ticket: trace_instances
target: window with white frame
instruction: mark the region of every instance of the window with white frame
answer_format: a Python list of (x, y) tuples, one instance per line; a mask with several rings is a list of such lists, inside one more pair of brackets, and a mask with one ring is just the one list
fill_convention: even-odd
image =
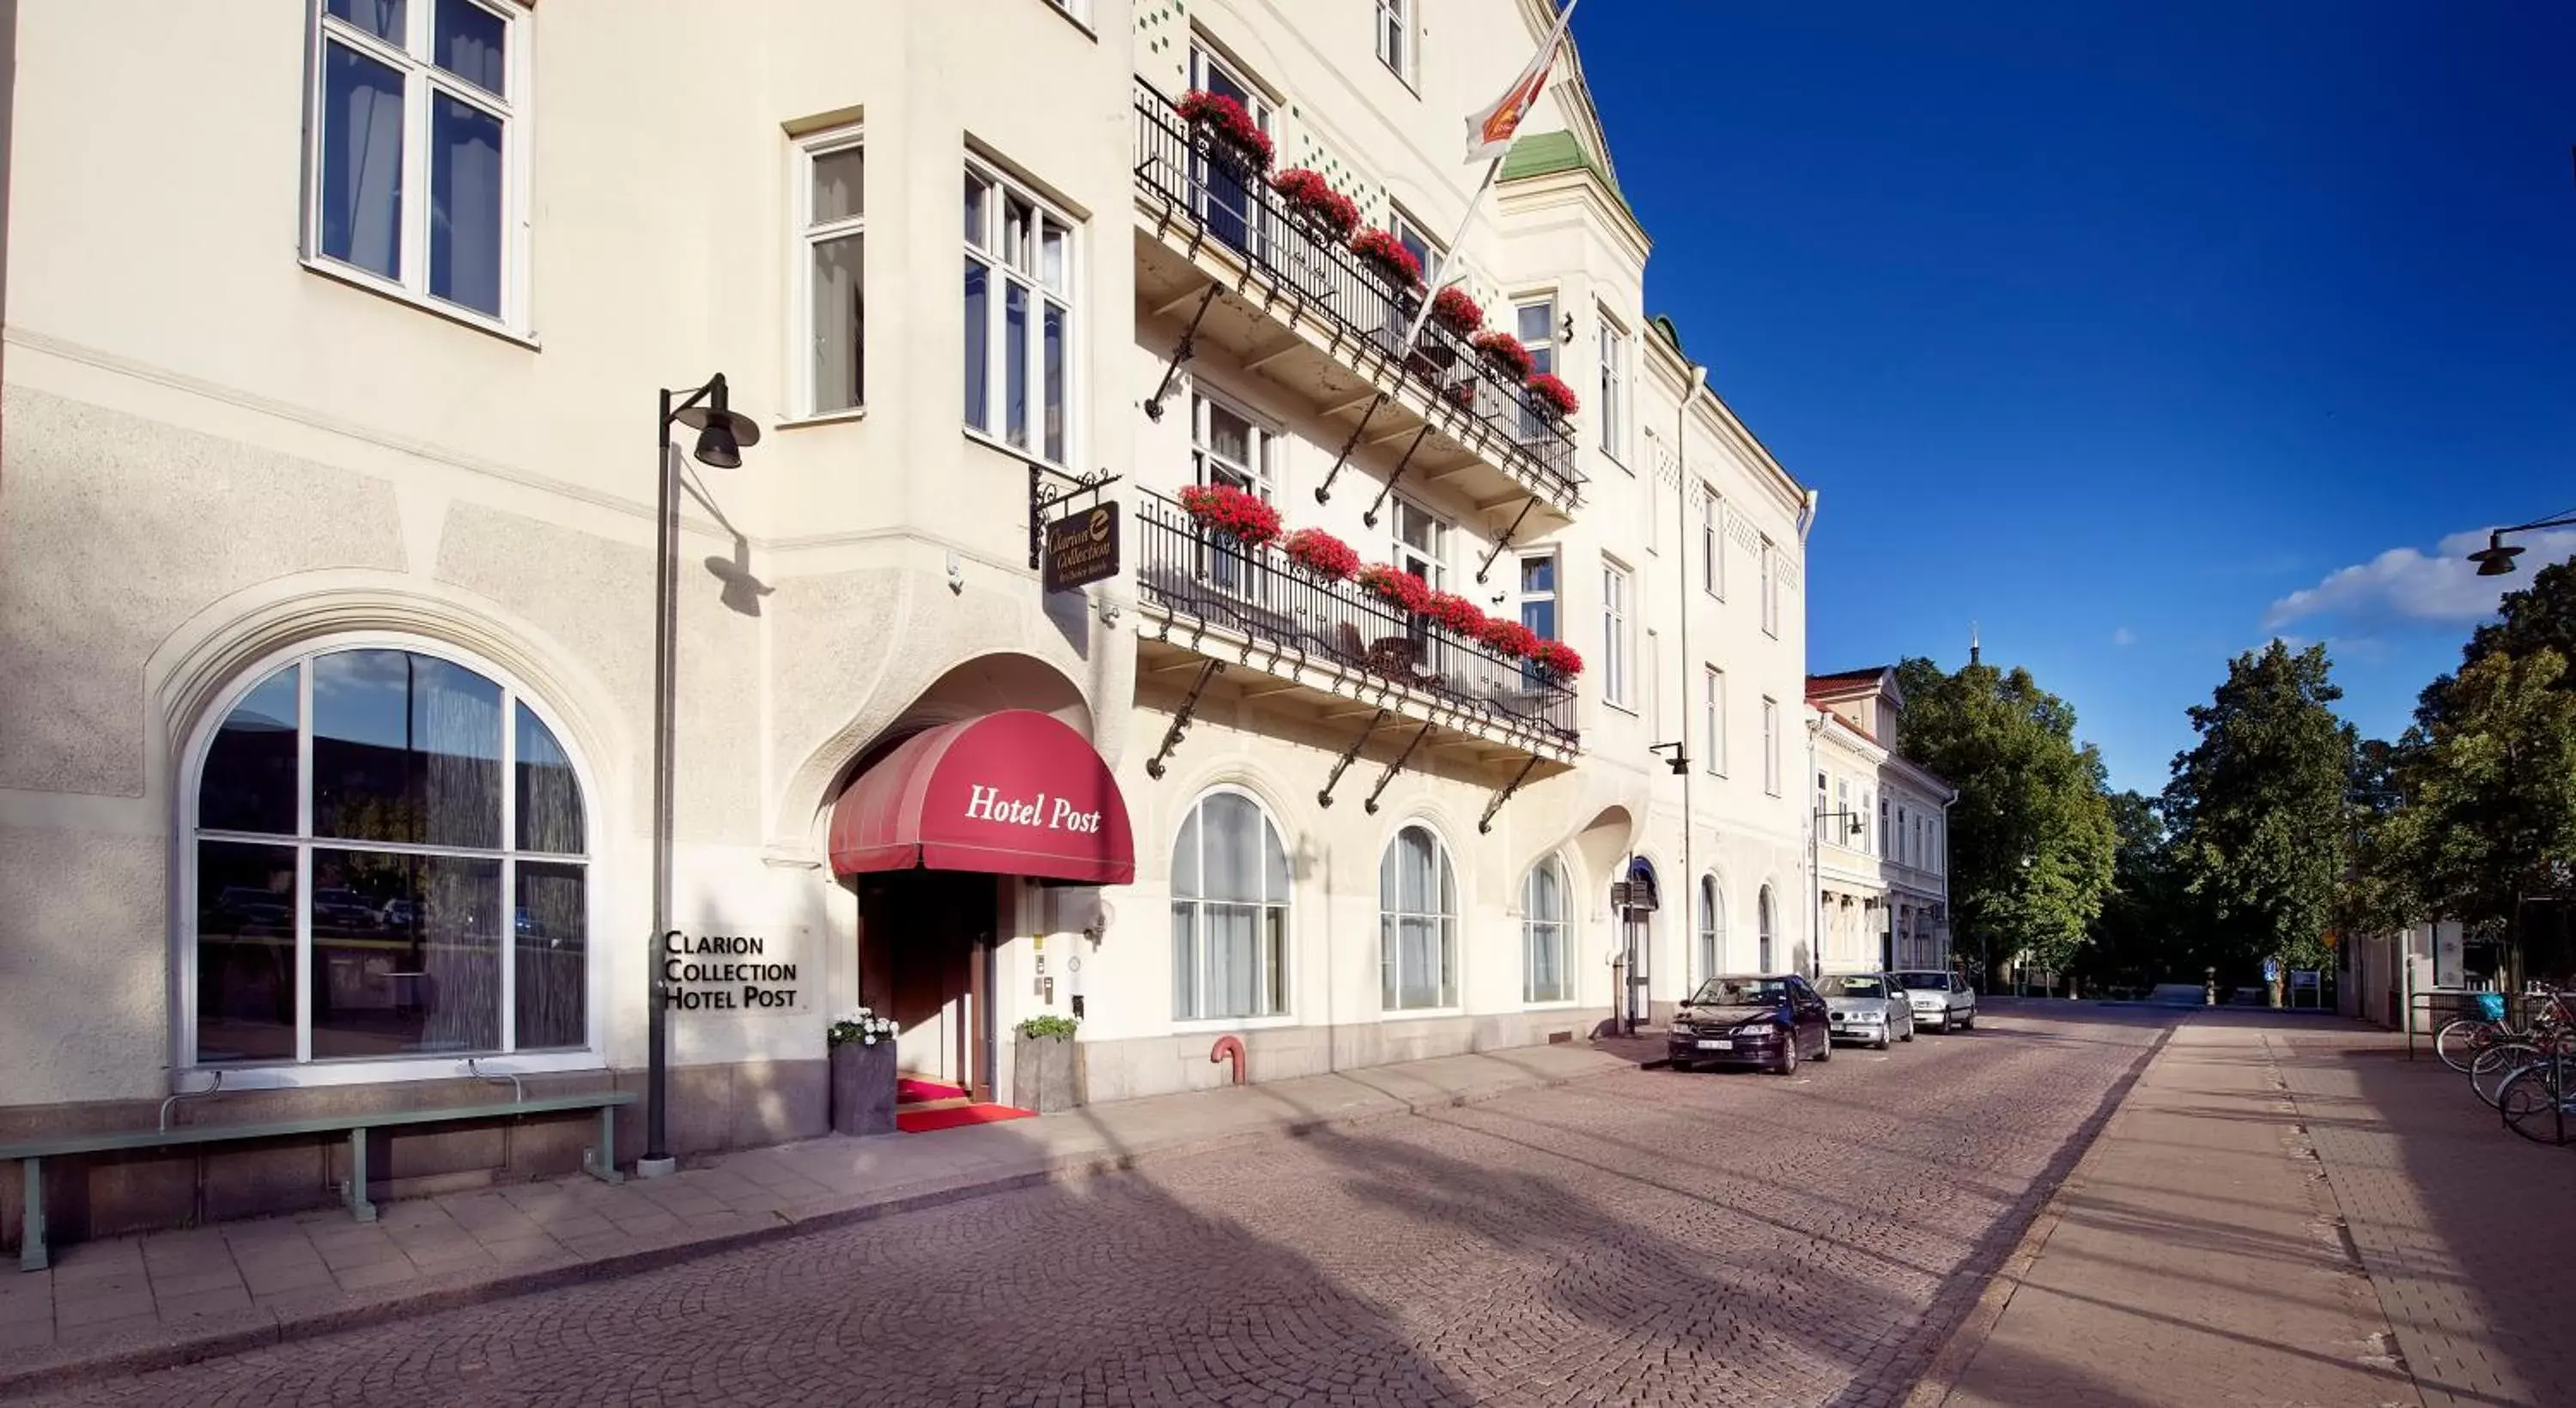
[(1634, 708), (1633, 643), (1630, 621), (1632, 576), (1628, 568), (1605, 557), (1602, 574), (1602, 637), (1604, 692), (1606, 701), (1618, 706)]
[(1775, 550), (1770, 540), (1766, 538), (1761, 541), (1759, 553), (1761, 610), (1763, 631), (1775, 637), (1778, 633), (1778, 568), (1775, 558)]
[(1375, 40), (1377, 56), (1388, 69), (1409, 84), (1415, 76), (1415, 33), (1413, 17), (1414, 0), (1375, 0)]
[(1774, 941), (1775, 909), (1772, 888), (1766, 883), (1760, 888), (1757, 898), (1757, 917), (1758, 969), (1766, 974), (1774, 971)]
[(1557, 593), (1558, 561), (1554, 553), (1523, 554), (1519, 560), (1519, 620), (1542, 640), (1560, 639)]
[(964, 422), (968, 428), (1052, 464), (1068, 464), (1073, 436), (1075, 354), (1075, 239), (1073, 222), (1033, 194), (980, 162), (968, 161), (964, 177)]
[(1710, 774), (1723, 775), (1726, 771), (1725, 680), (1723, 670), (1712, 665), (1703, 667), (1703, 696), (1701, 701), (1704, 767)]
[(1445, 589), (1449, 525), (1420, 504), (1397, 495), (1392, 512), (1391, 552), (1393, 565), (1417, 576), (1435, 589)]
[(1525, 1001), (1533, 1003), (1573, 1001), (1574, 994), (1567, 948), (1570, 919), (1569, 888), (1561, 864), (1552, 856), (1534, 867), (1527, 876), (1523, 893)]
[(798, 148), (802, 202), (797, 268), (802, 290), (798, 303), (810, 311), (809, 342), (802, 410), (806, 415), (827, 415), (864, 407), (864, 149), (856, 132), (841, 132), (809, 139)]
[[(1238, 163), (1211, 159), (1207, 151), (1194, 142), (1191, 157), (1191, 181), (1196, 211), (1216, 238), (1236, 250), (1251, 252), (1277, 236), (1263, 215), (1255, 176)], [(1257, 127), (1268, 133), (1274, 127), (1275, 113), (1266, 91), (1250, 77), (1200, 44), (1192, 43), (1189, 55), (1190, 86), (1240, 103)], [(1304, 241), (1289, 241), (1291, 251), (1304, 249)]]
[(1878, 825), (1878, 841), (1877, 854), (1883, 858), (1893, 859), (1891, 848), (1892, 841), (1890, 825), (1890, 802), (1882, 796), (1877, 805)]
[(1445, 846), (1428, 827), (1418, 823), (1402, 827), (1388, 846), (1381, 863), (1381, 940), (1382, 1006), (1388, 1011), (1450, 1008), (1458, 1005), (1456, 882)]
[(1600, 430), (1600, 448), (1623, 466), (1630, 456), (1627, 442), (1629, 431), (1629, 339), (1626, 333), (1612, 322), (1605, 312), (1599, 318), (1599, 353), (1601, 393), (1598, 415)]
[(1779, 796), (1781, 790), (1778, 706), (1775, 700), (1765, 696), (1761, 706), (1762, 742), (1765, 791), (1770, 795)]
[(1401, 245), (1419, 261), (1423, 270), (1426, 287), (1437, 289), (1441, 284), (1446, 254), (1418, 222), (1400, 207), (1390, 207), (1390, 231)]
[(418, 647), (372, 642), (310, 648), (264, 667), (225, 706), (194, 754), (181, 907), (184, 1059), (189, 1065), (311, 1068), (313, 1064), (434, 1058), (445, 1072), (462, 1056), (595, 1051), (588, 942), (590, 900), (585, 791), (572, 758), (535, 702), (485, 668)]
[(1908, 844), (1910, 816), (1906, 808), (1900, 806), (1896, 812), (1896, 849), (1891, 858), (1902, 864), (1910, 864)]
[(1192, 396), (1194, 481), (1201, 485), (1234, 487), (1270, 503), (1276, 499), (1279, 446), (1276, 432), (1225, 400), (1195, 388)]
[(305, 247), (311, 256), (400, 293), (517, 328), (523, 322), (526, 12), (517, 0), (322, 0), (312, 40)]
[(1724, 590), (1724, 546), (1721, 528), (1722, 508), (1714, 489), (1703, 485), (1700, 500), (1700, 533), (1702, 585), (1705, 593), (1722, 598)]
[(1174, 1019), (1223, 1019), (1277, 1015), (1286, 1010), (1286, 948), (1291, 875), (1280, 831), (1253, 797), (1228, 787), (1207, 792), (1185, 817), (1174, 844), (1171, 889)]
[(1873, 793), (1865, 788), (1862, 793), (1859, 822), (1861, 826), (1857, 842), (1858, 848), (1866, 854), (1875, 854), (1875, 848), (1872, 843), (1872, 832), (1869, 822), (1874, 810)]
[(1720, 973), (1723, 967), (1724, 915), (1721, 889), (1714, 875), (1702, 876), (1699, 889), (1698, 942), (1698, 967), (1694, 977), (1702, 980)]
[[(1533, 374), (1553, 374), (1558, 331), (1556, 309), (1553, 297), (1517, 304), (1515, 309), (1516, 335), (1531, 354)], [(1553, 422), (1542, 416), (1525, 401), (1522, 412), (1520, 433), (1523, 439), (1533, 439), (1553, 433)]]

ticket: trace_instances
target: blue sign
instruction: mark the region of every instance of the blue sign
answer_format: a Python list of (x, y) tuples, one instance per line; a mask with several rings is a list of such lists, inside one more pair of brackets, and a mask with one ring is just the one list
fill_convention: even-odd
[(2268, 958), (2264, 961), (2263, 968), (2264, 980), (2268, 983), (2277, 982), (2280, 977), (2280, 965), (2278, 960), (2274, 958)]

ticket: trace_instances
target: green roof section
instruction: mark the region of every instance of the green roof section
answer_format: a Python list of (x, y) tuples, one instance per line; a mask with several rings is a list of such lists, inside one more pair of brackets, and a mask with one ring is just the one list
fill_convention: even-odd
[(1658, 314), (1649, 319), (1649, 325), (1677, 352), (1683, 351), (1683, 344), (1676, 324), (1670, 316)]
[(1582, 170), (1591, 172), (1623, 207), (1627, 205), (1624, 195), (1613, 178), (1588, 154), (1570, 131), (1557, 130), (1523, 135), (1515, 139), (1506, 153), (1498, 179), (1505, 182)]

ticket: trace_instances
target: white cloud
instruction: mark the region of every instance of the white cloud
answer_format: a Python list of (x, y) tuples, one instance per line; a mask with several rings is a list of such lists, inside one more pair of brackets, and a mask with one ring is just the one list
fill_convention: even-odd
[(2122, 626), (2115, 629), (2111, 638), (2111, 643), (2116, 647), (2126, 648), (2135, 644), (2137, 640), (2135, 632), (2126, 626)]
[(2527, 584), (2532, 570), (2576, 554), (2576, 531), (2556, 530), (2517, 535), (2507, 541), (2526, 549), (2513, 576), (2481, 578), (2465, 555), (2486, 545), (2487, 530), (2471, 530), (2445, 536), (2430, 557), (2411, 546), (2388, 549), (2367, 562), (2340, 568), (2312, 587), (2294, 592), (2272, 603), (2263, 620), (2267, 631), (2313, 617), (2330, 616), (2357, 622), (2407, 621), (2454, 624), (2474, 622), (2493, 614), (2504, 591)]

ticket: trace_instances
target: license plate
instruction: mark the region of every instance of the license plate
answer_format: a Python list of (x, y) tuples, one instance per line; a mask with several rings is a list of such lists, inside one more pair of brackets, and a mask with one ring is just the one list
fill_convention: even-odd
[(1697, 1042), (1698, 1049), (1706, 1050), (1732, 1050), (1734, 1045), (1731, 1039), (1702, 1039)]

